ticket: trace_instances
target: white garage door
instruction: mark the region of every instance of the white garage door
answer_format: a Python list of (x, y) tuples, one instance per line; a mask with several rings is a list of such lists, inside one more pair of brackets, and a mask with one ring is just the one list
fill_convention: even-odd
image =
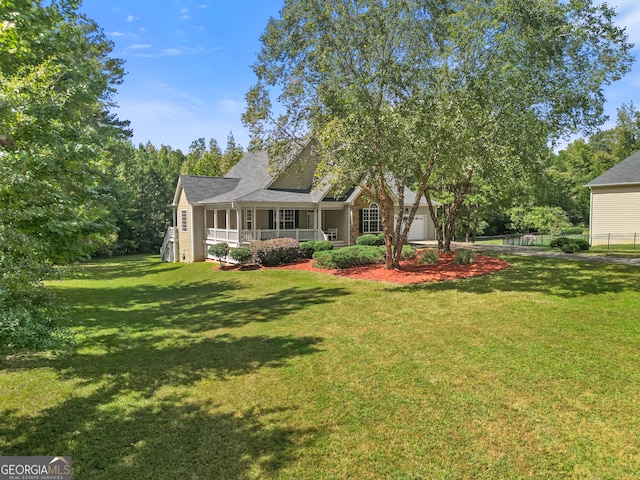
[(411, 225), (408, 235), (408, 240), (426, 240), (426, 215), (416, 215)]

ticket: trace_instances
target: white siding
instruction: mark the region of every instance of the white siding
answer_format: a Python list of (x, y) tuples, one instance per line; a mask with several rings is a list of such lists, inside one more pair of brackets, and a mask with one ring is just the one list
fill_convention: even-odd
[(280, 174), (279, 178), (274, 181), (270, 188), (293, 190), (304, 190), (312, 187), (318, 159), (314, 154), (312, 157), (310, 146), (307, 146), (299, 155), (297, 159), (287, 168)]
[(591, 222), (590, 227), (590, 232), (592, 235), (615, 234), (640, 232), (640, 186), (622, 186), (618, 187), (596, 187), (592, 188)]

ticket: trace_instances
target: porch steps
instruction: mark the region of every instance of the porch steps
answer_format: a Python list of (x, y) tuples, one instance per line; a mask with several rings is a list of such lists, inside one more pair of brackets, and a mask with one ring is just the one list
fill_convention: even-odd
[(345, 247), (346, 245), (344, 241), (339, 240), (335, 240), (331, 242), (333, 243), (334, 249), (337, 248)]

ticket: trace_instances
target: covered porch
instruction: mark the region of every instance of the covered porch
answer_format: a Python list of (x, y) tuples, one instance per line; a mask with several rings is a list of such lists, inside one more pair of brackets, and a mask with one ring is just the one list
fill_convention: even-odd
[(205, 207), (204, 214), (205, 244), (210, 245), (223, 242), (228, 243), (230, 247), (245, 246), (255, 240), (267, 240), (277, 238), (292, 238), (300, 242), (312, 240), (324, 240), (339, 241), (340, 226), (344, 212), (335, 210), (330, 213), (324, 211), (316, 205), (312, 207), (293, 208), (287, 205), (261, 206), (244, 206), (230, 205), (224, 208)]

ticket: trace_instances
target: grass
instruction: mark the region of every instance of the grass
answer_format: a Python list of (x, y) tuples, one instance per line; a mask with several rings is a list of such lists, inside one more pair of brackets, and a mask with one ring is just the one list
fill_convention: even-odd
[(344, 279), (313, 272), (285, 271), (211, 271), (212, 264), (161, 264), (157, 257), (136, 256), (88, 264), (83, 274), (52, 286), (69, 305), (78, 344), (74, 352), (60, 355), (33, 354), (10, 358), (0, 368), (0, 451), (2, 455), (73, 455), (74, 478), (85, 479), (236, 479), (247, 478), (468, 479), (522, 478), (631, 479), (640, 476), (640, 277), (638, 268), (509, 256), (511, 268), (488, 277), (418, 286), (401, 286)]

